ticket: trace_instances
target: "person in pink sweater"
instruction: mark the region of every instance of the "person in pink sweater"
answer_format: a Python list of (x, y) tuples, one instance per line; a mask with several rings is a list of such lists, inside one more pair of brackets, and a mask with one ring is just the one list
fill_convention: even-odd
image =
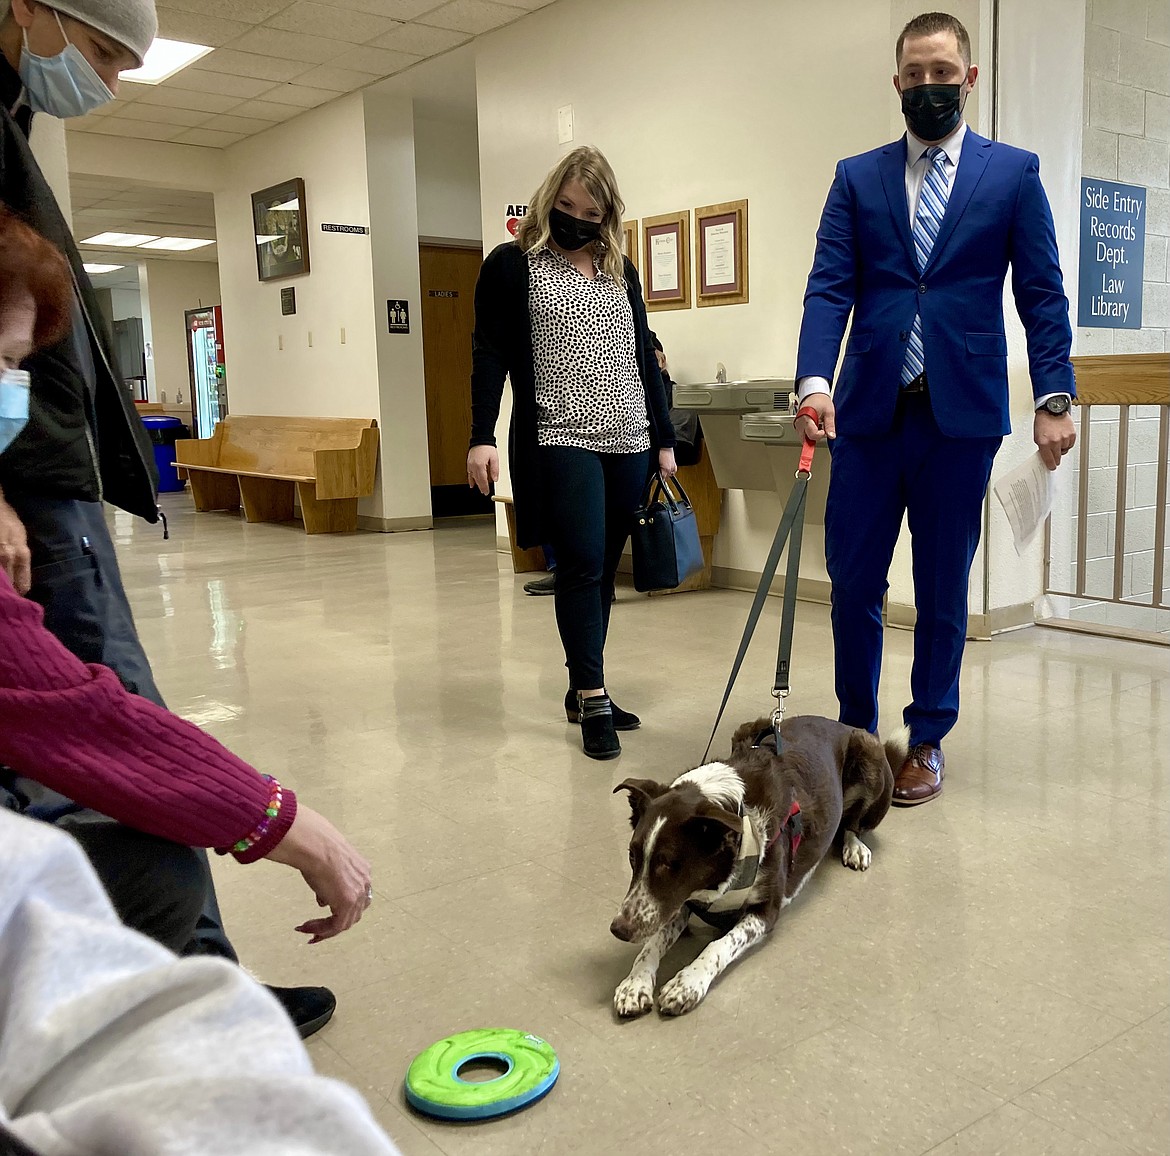
[[(194, 848), (210, 848), (246, 863), (263, 857), (297, 868), (327, 914), (307, 920), (297, 928), (317, 944), (355, 925), (372, 899), (369, 863), (330, 823), (272, 777), (260, 774), (196, 727), (128, 689), (109, 667), (83, 663), (45, 627), (42, 607), (22, 596), (29, 583), (27, 550), (0, 551), (0, 807), (53, 823), (80, 842), (124, 923), (180, 953), (188, 945), (204, 907), (207, 874)], [(0, 456), (19, 435), (28, 419), (29, 374), (19, 368), (32, 351), (57, 342), (70, 328), (70, 276), (64, 258), (51, 244), (0, 205)], [(293, 1015), (304, 1036), (332, 1014), (332, 996), (326, 1012), (309, 1025)], [(272, 989), (277, 998), (318, 989)]]

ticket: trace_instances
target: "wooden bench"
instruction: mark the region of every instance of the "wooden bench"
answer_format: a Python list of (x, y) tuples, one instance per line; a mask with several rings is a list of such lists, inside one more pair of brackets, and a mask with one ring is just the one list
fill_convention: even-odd
[(176, 464), (181, 475), (189, 478), (197, 511), (243, 509), (248, 522), (280, 522), (294, 519), (294, 493), (299, 500), (306, 533), (352, 532), (357, 529), (357, 500), (373, 493), (379, 441), (378, 425), (373, 419), (274, 417), (230, 415), (217, 425), (211, 438), (180, 441), (175, 444)]

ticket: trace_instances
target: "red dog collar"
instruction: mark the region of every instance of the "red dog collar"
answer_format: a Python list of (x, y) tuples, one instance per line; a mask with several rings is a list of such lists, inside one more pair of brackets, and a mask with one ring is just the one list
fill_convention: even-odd
[(803, 836), (801, 808), (798, 801), (794, 800), (785, 823), (780, 825), (768, 844), (768, 851), (772, 848), (786, 829), (790, 829), (790, 863), (795, 856)]

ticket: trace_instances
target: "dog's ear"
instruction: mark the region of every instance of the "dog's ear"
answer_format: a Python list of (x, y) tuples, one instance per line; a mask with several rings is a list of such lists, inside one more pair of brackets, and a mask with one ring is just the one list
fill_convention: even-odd
[(712, 803), (702, 807), (698, 812), (683, 823), (683, 830), (687, 838), (706, 853), (715, 852), (725, 841), (736, 845), (743, 833), (743, 821), (738, 815)]
[(664, 785), (649, 779), (631, 779), (624, 781), (614, 788), (613, 794), (623, 790), (629, 791), (629, 801), (631, 809), (631, 826), (636, 829), (649, 803), (669, 789)]

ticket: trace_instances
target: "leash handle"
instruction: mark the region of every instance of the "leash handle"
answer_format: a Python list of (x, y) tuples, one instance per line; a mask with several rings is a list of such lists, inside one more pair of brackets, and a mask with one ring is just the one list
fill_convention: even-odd
[(811, 463), (816, 443), (806, 439), (802, 450), (801, 463), (796, 475), (796, 483), (786, 505), (763, 568), (712, 731), (701, 762), (706, 761), (763, 608), (786, 541), (791, 537), (785, 587), (781, 632), (773, 694), (777, 699), (777, 713), (782, 714), (782, 699), (788, 694), (792, 628), (794, 617), (804, 514)]

